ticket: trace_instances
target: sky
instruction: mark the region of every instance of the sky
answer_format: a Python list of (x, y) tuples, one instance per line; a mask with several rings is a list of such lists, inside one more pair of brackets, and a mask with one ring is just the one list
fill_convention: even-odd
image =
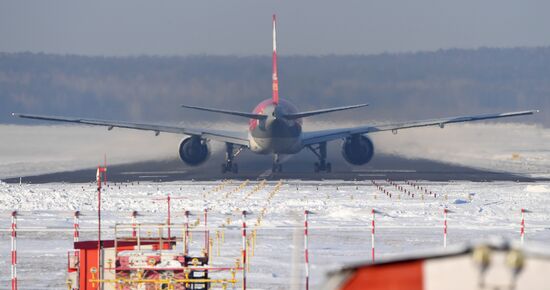
[(0, 0), (0, 52), (19, 52), (23, 51), (68, 54), (111, 56), (160, 55), (268, 55), (271, 51), (271, 15), (276, 12), (278, 19), (278, 43), (280, 53), (291, 55), (364, 54), (409, 52), (456, 48), (503, 47), (529, 47), (550, 45), (550, 19), (547, 14), (550, 9), (550, 1), (514, 0), (466, 0), (456, 1), (434, 0), (396, 1), (336, 1), (314, 0), (295, 1), (225, 0), (203, 1), (145, 1), (139, 0), (101, 1), (6, 1)]

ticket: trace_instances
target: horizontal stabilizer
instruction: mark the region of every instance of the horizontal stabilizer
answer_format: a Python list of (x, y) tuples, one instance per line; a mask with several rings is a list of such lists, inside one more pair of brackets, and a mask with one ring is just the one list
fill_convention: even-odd
[(181, 105), (181, 107), (186, 108), (204, 111), (218, 113), (232, 115), (244, 117), (252, 119), (263, 120), (261, 119), (265, 119), (268, 117), (266, 115), (258, 114), (243, 112), (234, 111), (209, 108), (193, 106), (185, 105)]
[(311, 111), (302, 112), (291, 114), (286, 114), (281, 117), (283, 117), (287, 119), (297, 119), (305, 117), (333, 112), (346, 110), (369, 106), (367, 105), (369, 104), (359, 104), (357, 105), (347, 106), (324, 109)]

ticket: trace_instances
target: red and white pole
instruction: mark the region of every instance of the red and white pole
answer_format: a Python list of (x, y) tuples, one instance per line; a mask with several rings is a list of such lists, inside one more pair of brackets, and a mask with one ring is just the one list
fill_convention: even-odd
[(447, 244), (447, 216), (448, 212), (447, 208), (444, 208), (444, 212), (443, 210), (444, 216), (444, 234), (443, 238), (444, 248), (446, 248)]
[(372, 214), (371, 229), (371, 251), (372, 263), (376, 262), (375, 261), (375, 211), (376, 210), (372, 209), (371, 214)]
[(107, 171), (105, 167), (98, 166), (96, 178), (97, 180), (97, 189), (98, 195), (97, 193), (98, 201), (98, 238), (97, 242), (98, 256), (98, 279), (102, 279), (102, 268), (101, 270), (102, 264), (101, 242), (101, 174)]
[(185, 211), (185, 219), (186, 217), (185, 226), (185, 233), (184, 238), (185, 236), (184, 247), (184, 253), (187, 257), (189, 246), (189, 216), (190, 212), (189, 211)]
[(75, 211), (74, 214), (73, 224), (74, 230), (73, 238), (73, 242), (78, 242), (79, 240), (79, 227), (80, 219), (79, 221), (80, 213), (79, 211)]
[(210, 254), (209, 251), (209, 241), (208, 228), (208, 224), (207, 220), (208, 216), (208, 211), (206, 207), (204, 210), (204, 246), (208, 254)]
[(97, 172), (96, 178), (97, 180), (97, 190), (98, 214), (98, 239), (97, 243), (98, 251), (98, 265), (99, 265), (101, 242), (101, 167), (98, 167)]
[(522, 208), (521, 211), (521, 219), (520, 236), (520, 241), (522, 245), (523, 245), (525, 237), (525, 213), (529, 213), (532, 212), (526, 209)]
[(104, 182), (105, 187), (107, 184), (107, 174), (106, 170), (107, 166), (107, 160), (106, 153), (104, 153), (104, 165), (105, 171), (103, 172)]
[(12, 290), (16, 290), (18, 288), (17, 285), (17, 251), (16, 243), (17, 229), (17, 212), (13, 210), (11, 220), (11, 288)]
[(137, 211), (133, 211), (132, 214), (131, 223), (132, 221), (132, 237), (135, 238), (137, 237), (136, 226), (136, 220), (138, 212)]
[(242, 256), (243, 266), (242, 273), (243, 271), (242, 278), (242, 290), (246, 290), (246, 274), (247, 270), (246, 263), (247, 265), (246, 254), (246, 211), (242, 211)]
[(308, 240), (308, 216), (310, 212), (306, 210), (304, 212), (304, 244), (305, 264), (305, 290), (309, 290), (309, 261)]
[(171, 201), (170, 194), (168, 194), (167, 197), (167, 207), (168, 207), (167, 212), (168, 218), (167, 216), (168, 232), (168, 239), (171, 240)]

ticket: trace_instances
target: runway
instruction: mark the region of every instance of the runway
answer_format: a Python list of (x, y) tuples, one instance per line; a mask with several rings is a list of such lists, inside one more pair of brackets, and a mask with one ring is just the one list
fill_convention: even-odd
[[(108, 180), (115, 182), (140, 181), (149, 181), (162, 182), (184, 180), (218, 180), (226, 178), (235, 179), (265, 179), (269, 180), (288, 179), (317, 180), (367, 180), (376, 179), (444, 181), (460, 180), (473, 181), (519, 181), (523, 182), (538, 181), (544, 181), (549, 179), (532, 178), (512, 173), (483, 170), (422, 159), (408, 159), (390, 155), (377, 154), (368, 165), (358, 167), (349, 165), (339, 156), (335, 156), (329, 160), (332, 164), (333, 172), (329, 173), (313, 173), (313, 164), (316, 160), (307, 154), (300, 154), (283, 158), (283, 173), (271, 173), (272, 156), (262, 156), (246, 152), (238, 156), (239, 174), (221, 173), (221, 165), (224, 157), (220, 154), (214, 154), (209, 160), (199, 167), (190, 167), (184, 164), (178, 159), (143, 162), (128, 164), (108, 166)], [(22, 177), (23, 182), (32, 183), (68, 182), (73, 183), (88, 182), (94, 180), (96, 168), (93, 168)], [(3, 180), (8, 183), (19, 183), (19, 177)]]

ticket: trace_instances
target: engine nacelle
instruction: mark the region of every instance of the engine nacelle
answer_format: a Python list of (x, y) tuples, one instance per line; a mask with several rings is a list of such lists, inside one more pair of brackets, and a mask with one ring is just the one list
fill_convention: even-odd
[(345, 139), (342, 148), (342, 154), (345, 160), (349, 163), (355, 165), (363, 165), (369, 162), (372, 158), (374, 154), (374, 146), (372, 142), (368, 137), (361, 135), (354, 135)]
[(196, 136), (183, 139), (179, 147), (179, 155), (182, 161), (188, 165), (193, 166), (197, 166), (201, 164), (207, 160), (210, 155), (210, 149), (208, 145), (204, 140)]

